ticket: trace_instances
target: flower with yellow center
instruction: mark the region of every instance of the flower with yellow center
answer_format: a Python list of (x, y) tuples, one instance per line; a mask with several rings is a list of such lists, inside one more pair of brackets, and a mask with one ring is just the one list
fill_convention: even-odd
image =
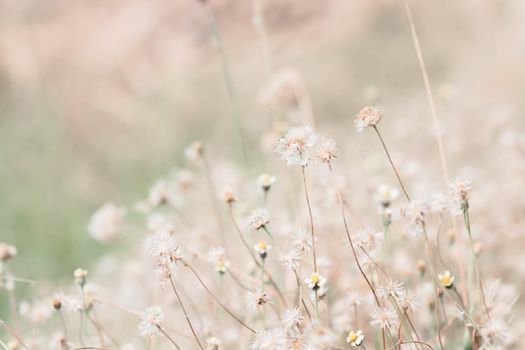
[(305, 280), (306, 285), (307, 284), (309, 288), (315, 291), (316, 291), (326, 284), (326, 278), (319, 274), (320, 273), (314, 272), (316, 273), (312, 273), (310, 277), (306, 279)]
[(268, 244), (263, 240), (261, 240), (256, 244), (255, 243), (254, 248), (262, 259), (264, 259), (266, 258), (268, 253), (272, 248), (272, 246)]
[(447, 271), (444, 272), (444, 274), (438, 274), (438, 279), (441, 286), (449, 289), (453, 287), (454, 282), (455, 278), (451, 273), (451, 272), (447, 270)]
[(216, 261), (215, 266), (215, 271), (220, 272), (218, 273), (223, 274), (227, 271), (231, 264), (230, 262), (221, 258), (220, 258)]
[(358, 330), (355, 332), (353, 331), (349, 332), (348, 337), (347, 335), (346, 342), (348, 343), (352, 346), (360, 346), (362, 343), (364, 339), (364, 336), (362, 330)]

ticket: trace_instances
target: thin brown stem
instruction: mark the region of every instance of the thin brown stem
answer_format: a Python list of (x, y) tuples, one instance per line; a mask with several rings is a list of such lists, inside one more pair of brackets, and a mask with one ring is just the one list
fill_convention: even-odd
[(256, 332), (253, 328), (249, 326), (245, 323), (238, 317), (229, 310), (215, 295), (206, 285), (202, 280), (199, 275), (196, 271), (189, 263), (184, 260), (182, 260), (184, 266), (188, 267), (191, 271), (196, 277), (202, 286), (213, 299), (224, 309), (227, 313), (244, 327), (250, 331), (255, 334)]
[(377, 306), (381, 306), (379, 299), (373, 286), (362, 268), (358, 258), (349, 230), (346, 218), (344, 207), (340, 190), (335, 178), (335, 177), (331, 164), (328, 165), (330, 172), (332, 181), (335, 188), (338, 201), (340, 205), (341, 210), (341, 214), (346, 234), (351, 248), (353, 253), (354, 259), (359, 270), (368, 285), (370, 289), (373, 294)]
[(176, 349), (181, 350), (181, 349), (171, 336), (159, 325), (157, 325), (157, 329), (173, 344), (176, 348)]
[(406, 198), (409, 202), (411, 201), (410, 196), (409, 196), (401, 178), (395, 166), (388, 150), (380, 132), (379, 131), (376, 125), (373, 125), (373, 128), (378, 136), (381, 143), (389, 161), (392, 168), (394, 172), (401, 187)]
[(171, 274), (169, 278), (170, 282), (170, 283), (180, 305), (185, 317), (188, 324), (195, 339), (199, 346), (201, 350), (205, 350), (201, 343), (189, 318), (183, 303), (176, 288), (173, 280)]
[[(245, 248), (258, 268), (263, 269), (261, 264), (253, 252), (243, 235), (233, 213), (233, 205), (229, 202), (229, 212), (231, 220), (238, 235)], [(282, 292), (275, 281), (270, 273), (266, 271), (264, 272), (268, 278), (269, 283), (273, 286), (284, 306), (286, 307), (286, 300)]]
[(309, 218), (310, 224), (310, 229), (312, 240), (313, 263), (314, 268), (314, 272), (317, 272), (317, 268), (316, 247), (316, 242), (314, 229), (314, 225), (312, 212), (310, 202), (308, 191), (307, 181), (306, 180), (305, 168), (303, 165), (301, 168), (304, 187), (306, 201), (308, 209)]

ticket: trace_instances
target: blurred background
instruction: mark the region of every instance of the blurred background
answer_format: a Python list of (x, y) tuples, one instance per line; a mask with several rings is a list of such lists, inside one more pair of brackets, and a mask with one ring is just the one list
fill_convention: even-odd
[[(126, 205), (140, 199), (156, 179), (181, 162), (183, 148), (197, 138), (212, 146), (212, 155), (240, 162), (238, 135), (231, 116), (221, 60), (220, 45), (210, 29), (209, 14), (203, 2), (188, 0), (168, 1), (136, 0), (130, 1), (0, 0), (0, 240), (18, 246), (18, 257), (11, 266), (21, 277), (57, 280), (68, 278), (75, 267), (88, 267), (109, 249), (91, 240), (86, 229), (91, 214), (107, 200)], [(350, 1), (256, 0), (252, 1), (210, 0), (209, 5), (220, 31), (250, 158), (256, 171), (262, 171), (263, 132), (272, 124), (271, 110), (261, 102), (261, 92), (275, 73), (286, 69), (307, 88), (317, 128), (334, 137), (358, 168), (368, 143), (353, 147), (356, 135), (351, 118), (365, 105), (374, 103), (384, 107), (383, 131), (399, 159), (408, 159), (405, 171), (417, 181), (418, 171), (425, 171), (426, 181), (440, 181), (438, 152), (432, 134), (430, 113), (402, 1)], [(474, 173), (477, 187), (486, 186), (491, 198), (518, 204), (495, 219), (491, 227), (495, 233), (511, 221), (522, 229), (525, 198), (523, 193), (525, 138), (523, 133), (525, 122), (525, 2), (512, 0), (410, 1), (430, 77), (452, 173)]]

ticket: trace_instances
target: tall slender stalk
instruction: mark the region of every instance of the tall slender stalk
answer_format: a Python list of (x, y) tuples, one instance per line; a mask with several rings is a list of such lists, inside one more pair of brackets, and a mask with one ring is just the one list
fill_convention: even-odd
[(253, 328), (249, 326), (244, 322), (237, 316), (230, 311), (215, 295), (207, 286), (202, 280), (198, 273), (197, 272), (187, 261), (183, 260), (182, 259), (183, 264), (194, 274), (202, 286), (206, 291), (224, 310), (233, 318), (244, 327), (250, 331), (251, 332), (255, 334), (256, 332)]
[(187, 322), (195, 339), (199, 346), (201, 350), (205, 350), (201, 343), (189, 318), (183, 303), (176, 288), (175, 284), (171, 275), (170, 274), (169, 278), (171, 286), (174, 292), (183, 312)]
[(341, 214), (345, 230), (346, 235), (353, 253), (353, 256), (357, 266), (361, 274), (365, 280), (370, 289), (373, 294), (377, 306), (382, 306), (377, 295), (375, 289), (366, 275), (360, 263), (355, 250), (354, 244), (351, 237), (348, 226), (343, 202), (341, 192), (337, 183), (331, 164), (328, 164), (329, 170), (334, 187), (336, 191), (336, 194), (339, 204), (341, 210)]
[(374, 129), (381, 143), (389, 161), (392, 168), (395, 174), (404, 194), (406, 198), (409, 202), (411, 201), (410, 196), (409, 196), (401, 178), (395, 166), (388, 150), (380, 132), (379, 131), (376, 125), (373, 125), (373, 129)]
[[(422, 77), (425, 87), (426, 94), (430, 109), (432, 118), (435, 137), (437, 142), (443, 178), (446, 184), (450, 181), (449, 173), (442, 137), (435, 106), (432, 92), (424, 59), (414, 22), (408, 0), (405, 0), (405, 11), (409, 23), (412, 39), (416, 53)], [(465, 270), (461, 252), (458, 243), (456, 250), (456, 259), (458, 262), (459, 270), (463, 288), (462, 289), (462, 294), (463, 302), (467, 303), (467, 298)], [(455, 232), (458, 232), (458, 223), (455, 216), (452, 221)]]
[(240, 147), (242, 152), (242, 156), (246, 165), (249, 165), (249, 157), (248, 159), (243, 127), (241, 121), (236, 93), (230, 69), (226, 55), (219, 27), (208, 1), (203, 1), (207, 16), (210, 29), (217, 43), (220, 52), (222, 69), (226, 87), (233, 121), (236, 126)]
[(309, 219), (310, 225), (310, 229), (312, 240), (313, 263), (314, 268), (314, 272), (317, 272), (317, 268), (316, 247), (316, 241), (314, 229), (314, 223), (313, 218), (310, 201), (309, 197), (305, 171), (305, 166), (302, 166), (301, 168), (305, 194), (306, 201), (308, 209)]

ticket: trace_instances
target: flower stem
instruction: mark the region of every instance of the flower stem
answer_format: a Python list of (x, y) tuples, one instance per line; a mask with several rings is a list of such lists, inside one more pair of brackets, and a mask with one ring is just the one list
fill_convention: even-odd
[(304, 187), (306, 201), (308, 209), (309, 218), (310, 224), (310, 228), (312, 240), (313, 263), (314, 268), (314, 272), (317, 272), (317, 268), (316, 247), (316, 242), (314, 230), (314, 225), (312, 212), (310, 202), (308, 191), (307, 180), (306, 182), (305, 166), (302, 166), (301, 168)]
[(376, 125), (373, 125), (373, 128), (378, 136), (381, 143), (384, 149), (391, 166), (394, 172), (406, 198), (409, 202), (411, 201), (410, 197), (407, 192), (399, 174), (393, 162), (389, 152), (384, 141), (380, 132)]
[(201, 350), (205, 350), (204, 349), (199, 339), (189, 318), (183, 303), (175, 286), (172, 276), (170, 275), (169, 279), (170, 283), (179, 303), (184, 314), (187, 322), (195, 339), (199, 346)]
[(227, 313), (244, 327), (250, 331), (255, 334), (256, 332), (253, 328), (249, 326), (245, 323), (238, 317), (229, 310), (215, 295), (206, 285), (202, 280), (199, 275), (196, 271), (189, 263), (184, 260), (182, 260), (183, 264), (191, 270), (191, 271), (196, 277), (202, 286), (213, 299), (224, 309)]

